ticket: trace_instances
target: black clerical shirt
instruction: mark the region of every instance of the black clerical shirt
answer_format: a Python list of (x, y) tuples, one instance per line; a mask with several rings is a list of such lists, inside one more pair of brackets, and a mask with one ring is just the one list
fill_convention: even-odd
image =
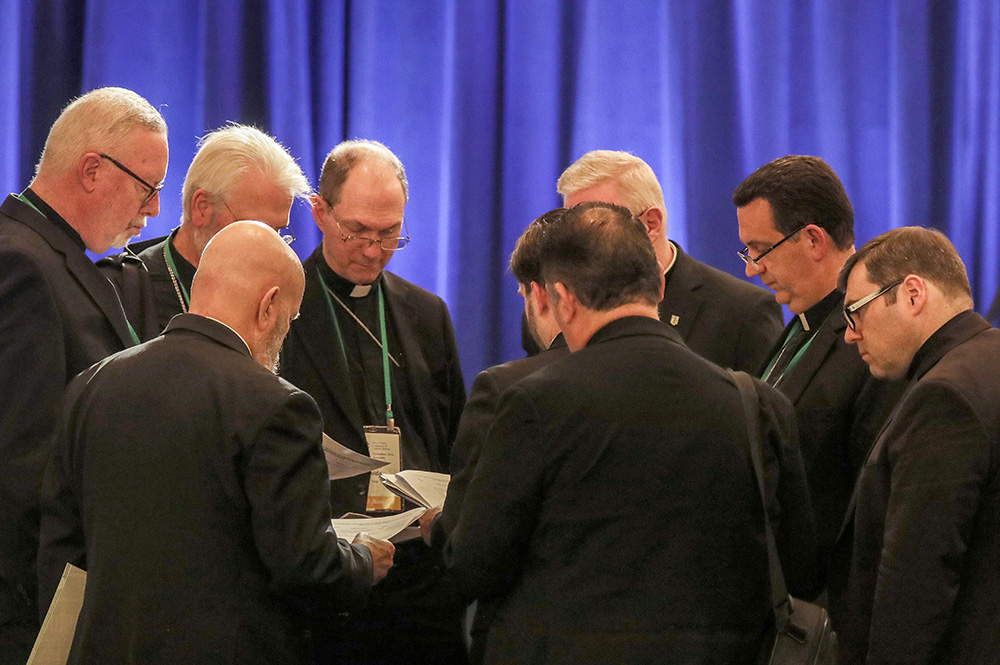
[[(319, 265), (323, 282), (344, 305), (331, 298), (344, 345), (344, 351), (350, 375), (350, 385), (365, 421), (357, 426), (386, 425), (386, 407), (382, 350), (377, 343), (343, 307), (349, 308), (377, 339), (381, 341), (378, 313), (378, 288), (382, 281), (382, 274), (377, 278), (366, 295), (357, 298), (351, 295), (355, 288), (354, 284), (336, 273), (323, 261)], [(386, 298), (386, 332), (388, 339), (390, 378), (392, 390), (392, 407), (395, 424), (401, 431), (402, 468), (407, 469), (434, 469), (428, 453), (430, 447), (422, 438), (418, 428), (412, 426), (418, 416), (411, 397), (412, 390), (406, 370), (406, 363), (393, 321), (390, 304)], [(399, 363), (398, 368), (392, 359)]]

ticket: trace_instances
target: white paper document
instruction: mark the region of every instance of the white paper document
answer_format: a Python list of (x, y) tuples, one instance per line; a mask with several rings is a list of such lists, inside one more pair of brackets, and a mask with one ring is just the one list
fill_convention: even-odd
[(28, 665), (63, 665), (67, 662), (84, 596), (87, 575), (85, 571), (67, 563), (53, 599), (28, 660)]
[(384, 473), (380, 476), (385, 486), (400, 496), (426, 508), (441, 507), (444, 503), (450, 478), (448, 474), (416, 470), (405, 470), (398, 473)]
[(418, 519), (427, 510), (423, 508), (416, 508), (403, 513), (382, 517), (360, 518), (344, 518), (331, 520), (333, 526), (338, 537), (351, 542), (359, 532), (364, 531), (373, 537), (381, 539), (388, 540), (401, 532)]
[(328, 467), (329, 479), (333, 480), (347, 478), (367, 473), (386, 466), (387, 462), (376, 460), (348, 448), (337, 442), (323, 432), (322, 438), (324, 451)]

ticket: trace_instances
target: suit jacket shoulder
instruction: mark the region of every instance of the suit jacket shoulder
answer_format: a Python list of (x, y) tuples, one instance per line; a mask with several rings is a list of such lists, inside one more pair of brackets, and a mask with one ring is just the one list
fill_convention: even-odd
[(691, 349), (720, 366), (753, 373), (782, 329), (782, 312), (772, 295), (765, 290), (696, 260), (688, 255), (675, 243), (677, 256), (660, 309), (660, 319), (675, 327)]

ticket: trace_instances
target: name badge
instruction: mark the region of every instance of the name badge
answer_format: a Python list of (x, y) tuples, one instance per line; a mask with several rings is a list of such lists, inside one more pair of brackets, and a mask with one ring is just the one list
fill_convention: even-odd
[(398, 427), (375, 426), (365, 426), (364, 430), (370, 457), (388, 463), (383, 468), (370, 473), (366, 511), (398, 511), (402, 509), (402, 502), (401, 498), (386, 488), (381, 481), (379, 472), (392, 473), (397, 473), (401, 471), (401, 446), (400, 431)]

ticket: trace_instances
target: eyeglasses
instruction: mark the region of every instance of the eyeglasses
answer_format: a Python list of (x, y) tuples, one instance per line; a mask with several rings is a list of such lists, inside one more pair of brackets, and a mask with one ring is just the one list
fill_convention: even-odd
[[(289, 245), (291, 245), (296, 240), (295, 236), (286, 229), (275, 229), (282, 241)], [(237, 221), (242, 221), (249, 218), (244, 218), (237, 215), (232, 211), (225, 199), (220, 199), (227, 210), (234, 218)]]
[[(405, 217), (402, 222), (404, 235), (398, 237), (376, 238), (371, 238), (360, 236), (348, 235), (344, 236), (342, 227), (336, 219), (334, 220), (338, 227), (338, 231), (344, 243), (350, 243), (362, 249), (366, 249), (377, 243), (382, 251), (393, 251), (405, 248), (410, 241)], [(333, 207), (329, 202), (324, 200), (331, 212), (333, 214)]]
[(856, 330), (856, 322), (854, 316), (859, 310), (873, 301), (901, 284), (904, 280), (900, 279), (892, 283), (878, 291), (874, 292), (850, 305), (844, 307), (843, 312), (844, 317), (849, 327), (852, 331)]
[(756, 270), (760, 270), (759, 261), (782, 244), (807, 226), (805, 223), (784, 237), (766, 250), (761, 253), (756, 257), (749, 256), (749, 247), (744, 247), (738, 254), (745, 264), (752, 266)]
[(149, 190), (149, 194), (145, 197), (140, 205), (141, 208), (147, 205), (151, 199), (164, 187), (163, 183), (154, 186), (147, 182), (142, 178), (117, 160), (107, 154), (99, 153), (99, 156), (108, 160), (121, 170), (133, 178)]

